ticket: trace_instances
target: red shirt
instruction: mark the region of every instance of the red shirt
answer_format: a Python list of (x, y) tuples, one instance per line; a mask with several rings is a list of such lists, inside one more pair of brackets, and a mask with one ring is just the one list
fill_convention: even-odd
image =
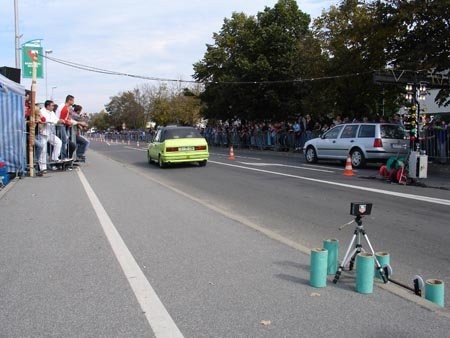
[(68, 126), (72, 125), (71, 124), (70, 122), (69, 109), (65, 104), (61, 111), (60, 115), (60, 119), (62, 119), (66, 122), (63, 123)]

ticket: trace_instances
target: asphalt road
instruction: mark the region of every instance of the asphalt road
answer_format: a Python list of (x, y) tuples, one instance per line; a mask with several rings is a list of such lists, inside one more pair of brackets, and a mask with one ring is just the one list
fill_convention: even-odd
[[(450, 284), (450, 231), (448, 218), (450, 191), (446, 190), (390, 184), (377, 178), (377, 166), (371, 166), (367, 169), (358, 170), (355, 177), (344, 177), (342, 164), (330, 163), (310, 166), (304, 163), (302, 156), (235, 149), (236, 161), (228, 160), (227, 149), (212, 148), (210, 161), (205, 169), (191, 165), (178, 165), (162, 170), (156, 166), (148, 165), (144, 146), (139, 147), (116, 144), (94, 143), (93, 148), (109, 157), (134, 166), (134, 168), (217, 208), (225, 214), (269, 230), (288, 240), (309, 248), (321, 246), (324, 239), (335, 238), (340, 241), (341, 258), (349, 244), (355, 228), (354, 223), (341, 230), (337, 229), (354, 218), (349, 213), (350, 203), (356, 201), (373, 202), (372, 214), (363, 218), (363, 225), (375, 251), (384, 251), (390, 253), (393, 278), (409, 285), (416, 274), (425, 279), (436, 278)], [(446, 293), (446, 304), (450, 304), (450, 294)], [(363, 239), (363, 248), (370, 250)], [(442, 205), (433, 199), (444, 200)]]
[[(52, 173), (40, 178), (27, 178), (17, 184), (0, 199), (0, 298), (0, 336), (11, 337), (61, 336), (68, 337), (176, 337), (177, 329), (186, 337), (409, 337), (414, 336), (443, 337), (450, 331), (450, 312), (399, 297), (383, 288), (376, 286), (373, 294), (363, 295), (354, 291), (354, 274), (345, 272), (337, 285), (330, 283), (322, 290), (309, 286), (309, 256), (302, 252), (322, 245), (322, 239), (337, 237), (345, 247), (352, 236), (354, 224), (339, 232), (338, 227), (353, 218), (348, 214), (350, 201), (365, 200), (375, 203), (372, 216), (364, 218), (364, 225), (376, 250), (391, 252), (394, 272), (399, 279), (421, 272), (425, 278), (448, 278), (448, 233), (443, 222), (448, 208), (448, 191), (391, 185), (369, 178), (343, 177), (341, 165), (304, 166), (299, 159), (267, 153), (245, 153), (236, 149), (236, 160), (228, 161), (225, 150), (214, 149), (210, 163), (204, 168), (188, 165), (160, 169), (147, 163), (144, 148), (93, 142), (88, 161), (78, 170)], [(374, 168), (358, 172), (359, 176), (372, 177)], [(152, 289), (159, 298), (161, 307), (153, 300)], [(401, 192), (408, 195), (388, 195)]]

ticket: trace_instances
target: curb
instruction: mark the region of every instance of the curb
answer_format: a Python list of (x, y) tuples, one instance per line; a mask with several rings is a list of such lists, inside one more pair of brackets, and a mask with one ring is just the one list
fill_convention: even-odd
[(22, 178), (16, 177), (10, 181), (5, 187), (0, 190), (0, 200), (7, 194), (9, 190), (11, 190), (14, 186), (14, 185)]

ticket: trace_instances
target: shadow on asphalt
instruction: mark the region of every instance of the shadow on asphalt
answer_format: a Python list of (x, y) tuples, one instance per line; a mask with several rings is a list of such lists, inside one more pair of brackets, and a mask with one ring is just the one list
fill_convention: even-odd
[(149, 164), (149, 163), (145, 161), (143, 162), (132, 162), (131, 164), (137, 167), (150, 169), (153, 170), (173, 170), (189, 168), (202, 168), (196, 163), (186, 163), (172, 164), (168, 165), (163, 168), (160, 168), (157, 163), (155, 163)]
[(283, 280), (299, 284), (308, 285), (309, 285), (309, 280), (305, 279), (290, 275), (284, 274), (275, 274), (275, 278), (276, 277)]
[(276, 262), (273, 262), (276, 264), (282, 266), (292, 267), (297, 269), (301, 269), (307, 271), (309, 271), (309, 265), (304, 264), (300, 264), (296, 262), (288, 261), (280, 261)]

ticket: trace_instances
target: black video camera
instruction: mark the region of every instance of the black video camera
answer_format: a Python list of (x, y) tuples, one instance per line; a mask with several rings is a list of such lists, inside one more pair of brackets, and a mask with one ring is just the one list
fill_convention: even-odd
[(354, 216), (360, 217), (361, 216), (369, 215), (371, 214), (372, 204), (373, 203), (359, 202), (352, 202), (350, 208), (350, 214)]

